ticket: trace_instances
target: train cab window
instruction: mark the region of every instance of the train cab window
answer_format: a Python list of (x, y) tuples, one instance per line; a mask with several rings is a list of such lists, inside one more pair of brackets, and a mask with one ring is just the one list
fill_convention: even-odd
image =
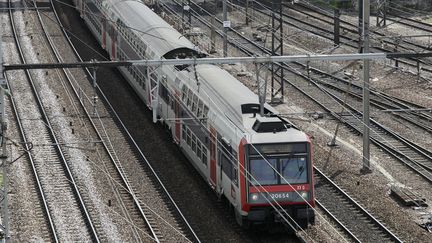
[(266, 160), (259, 158), (255, 159), (251, 159), (250, 162), (250, 170), (251, 176), (250, 180), (252, 185), (273, 185), (278, 184), (278, 175), (276, 170), (275, 172), (275, 168), (277, 171), (277, 160), (275, 159), (268, 159)]
[(286, 158), (280, 159), (281, 169), (281, 173), (284, 178), (283, 180), (281, 177), (281, 184), (292, 184), (307, 183), (307, 173), (306, 171), (307, 167), (306, 162), (306, 158), (304, 157), (294, 157), (292, 158)]

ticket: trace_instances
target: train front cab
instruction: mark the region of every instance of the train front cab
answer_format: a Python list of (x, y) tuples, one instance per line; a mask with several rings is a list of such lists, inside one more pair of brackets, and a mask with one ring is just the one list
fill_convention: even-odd
[(309, 142), (304, 142), (300, 143), (260, 144), (250, 144), (245, 146), (245, 166), (249, 173), (247, 173), (248, 177), (245, 181), (245, 197), (242, 204), (242, 211), (247, 212), (244, 216), (237, 215), (237, 219), (242, 226), (264, 225), (271, 226), (277, 224), (286, 223), (285, 220), (277, 210), (281, 210), (279, 204), (289, 215), (290, 223), (294, 219), (298, 225), (303, 228), (307, 227), (308, 223), (313, 224), (315, 216), (312, 207), (314, 207), (313, 174), (313, 170), (311, 154), (311, 146)]

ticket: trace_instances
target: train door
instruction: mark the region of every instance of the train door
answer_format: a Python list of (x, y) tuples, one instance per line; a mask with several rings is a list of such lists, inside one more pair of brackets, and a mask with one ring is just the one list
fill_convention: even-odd
[(216, 153), (217, 135), (216, 128), (210, 127), (210, 151), (210, 182), (214, 188), (215, 187), (216, 187), (217, 182), (216, 173)]

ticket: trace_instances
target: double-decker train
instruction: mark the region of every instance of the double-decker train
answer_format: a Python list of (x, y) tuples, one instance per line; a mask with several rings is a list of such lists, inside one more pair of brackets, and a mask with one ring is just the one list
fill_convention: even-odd
[[(155, 120), (159, 120), (168, 127), (174, 140), (194, 166), (219, 196), (226, 198), (234, 210), (237, 221), (242, 226), (261, 224), (269, 225), (293, 218), (301, 227), (307, 227), (308, 223), (314, 222), (314, 202), (312, 148), (309, 137), (288, 121), (278, 116), (276, 110), (265, 103), (265, 116), (260, 115), (258, 97), (238, 80), (227, 72), (215, 65), (187, 65), (167, 66), (157, 67), (131, 66), (118, 68), (139, 96), (153, 112)], [(199, 58), (205, 56), (198, 48), (167, 23), (143, 3), (139, 1), (123, 0), (74, 0), (78, 10), (91, 31), (113, 60), (166, 59)]]

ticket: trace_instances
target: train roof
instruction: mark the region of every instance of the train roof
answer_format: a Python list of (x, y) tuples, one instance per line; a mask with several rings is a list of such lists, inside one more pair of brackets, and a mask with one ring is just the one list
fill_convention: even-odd
[(115, 15), (118, 16), (125, 25), (133, 29), (135, 33), (143, 39), (155, 54), (152, 58), (159, 59), (168, 53), (178, 49), (189, 49), (197, 53), (199, 52), (198, 48), (191, 42), (166, 22), (143, 3), (144, 2), (133, 0), (108, 0), (110, 1), (105, 1), (110, 9), (115, 12)]
[[(254, 143), (275, 143), (288, 142), (287, 135), (289, 136), (289, 142), (304, 142), (308, 140), (307, 136), (304, 132), (300, 131), (290, 122), (275, 116), (271, 117), (267, 116), (261, 117), (259, 114), (259, 103), (258, 96), (236, 78), (226, 71), (215, 65), (197, 65), (196, 70), (198, 74), (201, 85), (200, 90), (204, 89), (210, 100), (218, 110), (244, 131), (252, 135), (249, 142)], [(276, 110), (266, 103), (264, 107), (267, 114), (275, 115), (279, 113)]]
[[(243, 120), (242, 116), (246, 111), (244, 110), (250, 107), (259, 107), (259, 100), (257, 95), (232, 75), (218, 66), (204, 64), (206, 65), (197, 65), (196, 70), (200, 78), (200, 82), (206, 87), (210, 99), (218, 108), (223, 113), (238, 125), (243, 126)], [(266, 112), (277, 113), (272, 107), (265, 103)]]

